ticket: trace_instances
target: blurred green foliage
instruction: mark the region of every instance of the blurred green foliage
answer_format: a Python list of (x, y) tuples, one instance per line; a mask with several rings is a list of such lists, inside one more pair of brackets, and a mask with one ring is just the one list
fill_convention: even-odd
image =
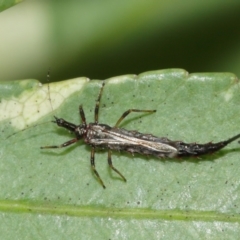
[(145, 71), (168, 68), (183, 68), (190, 72), (230, 72), (240, 75), (240, 69), (239, 65), (240, 59), (240, 1), (192, 1), (188, 0), (178, 1), (157, 1), (153, 0), (143, 1), (114, 1), (110, 0), (100, 1), (25, 1), (0, 13), (0, 53), (0, 80), (35, 78), (42, 81), (46, 81), (46, 72), (51, 68), (51, 81), (83, 76), (91, 78), (103, 79), (114, 76), (131, 73), (136, 74)]

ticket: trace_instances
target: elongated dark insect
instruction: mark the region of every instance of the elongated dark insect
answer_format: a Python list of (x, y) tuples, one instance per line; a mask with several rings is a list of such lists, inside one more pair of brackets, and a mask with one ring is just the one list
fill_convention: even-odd
[(99, 107), (104, 85), (104, 81), (103, 83), (95, 105), (94, 123), (87, 124), (84, 112), (82, 105), (79, 106), (79, 111), (82, 122), (80, 125), (76, 125), (58, 117), (54, 116), (55, 120), (51, 122), (58, 124), (57, 125), (66, 129), (75, 134), (75, 138), (68, 141), (58, 146), (47, 146), (41, 147), (41, 149), (50, 148), (59, 148), (66, 147), (76, 142), (81, 139), (83, 139), (85, 143), (92, 146), (90, 160), (92, 169), (103, 188), (106, 188), (100, 176), (95, 167), (95, 148), (108, 149), (108, 163), (111, 169), (118, 173), (125, 182), (126, 178), (113, 166), (111, 157), (112, 151), (110, 150), (125, 151), (132, 153), (137, 153), (147, 155), (152, 155), (156, 157), (163, 158), (165, 157), (172, 158), (180, 156), (197, 156), (215, 152), (223, 148), (227, 145), (240, 137), (240, 134), (237, 135), (227, 140), (216, 143), (212, 143), (210, 142), (205, 144), (191, 143), (185, 143), (181, 141), (172, 141), (164, 137), (159, 138), (151, 134), (145, 134), (135, 131), (130, 131), (118, 127), (124, 118), (132, 112), (143, 112), (152, 113), (157, 111), (155, 110), (148, 110), (130, 109), (124, 112), (113, 128), (108, 125), (98, 123)]

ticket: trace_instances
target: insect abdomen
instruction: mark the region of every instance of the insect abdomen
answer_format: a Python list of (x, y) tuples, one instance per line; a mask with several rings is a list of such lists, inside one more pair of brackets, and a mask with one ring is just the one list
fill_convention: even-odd
[(196, 156), (211, 153), (215, 152), (221, 149), (227, 145), (227, 143), (223, 142), (216, 143), (212, 143), (210, 142), (205, 144), (189, 143), (179, 142), (175, 145), (177, 145), (178, 152), (178, 156)]

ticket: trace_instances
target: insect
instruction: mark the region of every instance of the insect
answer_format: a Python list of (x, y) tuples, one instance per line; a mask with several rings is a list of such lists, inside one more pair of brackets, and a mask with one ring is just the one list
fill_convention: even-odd
[(240, 134), (237, 135), (227, 140), (216, 143), (212, 143), (210, 142), (205, 144), (191, 143), (185, 143), (181, 141), (173, 141), (165, 137), (157, 137), (151, 134), (145, 134), (135, 131), (130, 131), (119, 127), (119, 126), (123, 119), (133, 112), (140, 112), (153, 113), (157, 110), (149, 110), (129, 109), (123, 113), (114, 126), (114, 127), (104, 124), (99, 123), (99, 107), (105, 83), (103, 83), (96, 101), (94, 117), (94, 123), (87, 123), (82, 105), (79, 106), (79, 111), (82, 123), (79, 125), (74, 124), (58, 117), (54, 116), (55, 120), (51, 122), (72, 132), (76, 137), (58, 146), (47, 146), (41, 147), (41, 149), (54, 148), (63, 148), (75, 143), (81, 139), (83, 139), (85, 143), (91, 146), (90, 162), (92, 170), (103, 188), (106, 188), (100, 176), (95, 167), (95, 152), (96, 148), (107, 149), (108, 151), (108, 163), (110, 168), (118, 174), (126, 182), (126, 178), (113, 166), (111, 157), (112, 153), (112, 150), (125, 151), (132, 153), (137, 153), (145, 155), (151, 155), (155, 157), (164, 158), (164, 157), (171, 158), (185, 156), (197, 156), (215, 152), (223, 148), (230, 143), (240, 138)]

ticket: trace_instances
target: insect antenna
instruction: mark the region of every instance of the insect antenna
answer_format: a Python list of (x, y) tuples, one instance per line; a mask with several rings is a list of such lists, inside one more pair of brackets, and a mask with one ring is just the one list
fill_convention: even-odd
[(47, 73), (47, 78), (48, 86), (47, 84), (48, 88), (48, 100), (49, 100), (52, 112), (53, 114), (54, 110), (52, 104), (52, 102), (50, 94), (50, 83), (49, 85), (50, 81), (50, 68)]
[(42, 125), (52, 122), (53, 121), (47, 121), (42, 123), (41, 123), (31, 126), (28, 127), (21, 130), (17, 132), (15, 132), (10, 135), (5, 138), (8, 139), (12, 137), (13, 137), (13, 136), (25, 131), (36, 127)]

